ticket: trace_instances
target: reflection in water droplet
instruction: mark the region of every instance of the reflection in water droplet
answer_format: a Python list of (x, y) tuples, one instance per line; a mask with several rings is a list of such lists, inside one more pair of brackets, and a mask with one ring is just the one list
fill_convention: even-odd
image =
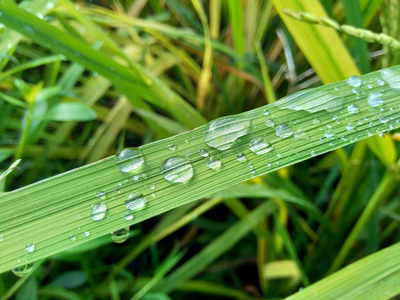
[(250, 133), (251, 124), (250, 120), (243, 119), (243, 117), (224, 117), (209, 123), (206, 127), (204, 133), (204, 142), (209, 146), (217, 149), (222, 151), (230, 148), (237, 139)]
[(385, 102), (384, 101), (382, 97), (382, 94), (377, 92), (371, 92), (368, 97), (368, 104), (372, 107), (376, 107), (381, 105)]
[(12, 273), (17, 276), (20, 277), (24, 277), (28, 275), (32, 272), (33, 268), (33, 265), (34, 264), (30, 263), (25, 265), (12, 269)]
[(187, 183), (193, 176), (193, 168), (191, 163), (189, 159), (185, 157), (181, 156), (177, 156), (168, 159), (164, 161), (160, 168), (160, 171), (165, 180), (175, 183)]
[(208, 157), (209, 155), (208, 151), (203, 148), (202, 148), (199, 153), (200, 155), (200, 156), (204, 157)]
[(98, 203), (93, 207), (91, 211), (90, 216), (93, 221), (99, 221), (103, 219), (104, 219), (105, 215), (106, 215), (107, 207), (106, 205), (102, 203)]
[(271, 119), (267, 119), (265, 123), (267, 127), (274, 127), (275, 125), (275, 124)]
[(290, 137), (293, 133), (293, 129), (287, 124), (282, 124), (276, 127), (276, 134), (278, 137), (285, 138)]
[(359, 110), (359, 108), (354, 104), (352, 104), (348, 106), (347, 109), (350, 114), (353, 114), (358, 112)]
[(33, 253), (35, 250), (35, 245), (33, 244), (30, 244), (26, 245), (26, 251), (29, 253)]
[(347, 79), (347, 81), (348, 85), (354, 87), (360, 87), (362, 83), (362, 81), (360, 77), (356, 76), (352, 76)]
[(135, 216), (131, 213), (126, 213), (124, 217), (125, 220), (128, 221), (133, 219), (134, 217)]
[(106, 198), (106, 193), (102, 191), (98, 191), (96, 194), (96, 197), (102, 199), (100, 200), (105, 200)]
[(240, 162), (246, 162), (247, 160), (247, 158), (245, 154), (244, 153), (240, 153), (242, 154), (237, 155), (237, 161)]
[(125, 173), (132, 172), (137, 170), (143, 165), (144, 161), (144, 159), (142, 154), (139, 148), (126, 148), (128, 149), (124, 149), (115, 155), (115, 161), (116, 165), (121, 172)]
[(265, 137), (261, 137), (263, 138), (256, 138), (252, 140), (251, 141), (249, 144), (249, 149), (254, 153), (258, 155), (259, 155), (272, 151), (274, 147), (273, 146), (273, 145), (268, 142)]
[(218, 156), (211, 156), (211, 157), (207, 159), (206, 163), (209, 168), (214, 170), (218, 170), (221, 166), (221, 162)]
[(170, 144), (167, 146), (168, 150), (173, 151), (175, 151), (177, 147), (175, 146), (177, 145), (172, 144)]
[(142, 194), (138, 194), (134, 192), (128, 196), (128, 200), (126, 202), (125, 200), (125, 205), (128, 209), (132, 211), (140, 209), (144, 207), (147, 201), (147, 200)]
[(113, 232), (111, 232), (111, 238), (113, 242), (118, 243), (122, 243), (126, 241), (129, 237), (129, 227), (124, 227), (126, 228), (123, 228)]

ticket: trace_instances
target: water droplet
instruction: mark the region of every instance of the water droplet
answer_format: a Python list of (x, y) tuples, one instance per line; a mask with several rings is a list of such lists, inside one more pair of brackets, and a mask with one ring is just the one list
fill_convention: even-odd
[(246, 162), (247, 160), (247, 158), (245, 154), (244, 153), (240, 153), (242, 154), (237, 155), (237, 161), (243, 163), (241, 162)]
[(132, 211), (140, 209), (144, 207), (147, 201), (147, 199), (142, 195), (144, 194), (138, 194), (134, 192), (128, 196), (128, 200), (126, 202), (125, 200), (125, 205), (127, 208), (127, 209)]
[(267, 166), (269, 169), (272, 165), (270, 162), (267, 162)]
[(98, 191), (96, 194), (96, 197), (102, 199), (100, 200), (105, 200), (106, 198), (106, 193), (102, 191)]
[(265, 137), (261, 138), (256, 138), (252, 140), (251, 141), (249, 144), (249, 149), (254, 153), (258, 155), (259, 155), (272, 151), (274, 147), (273, 146), (273, 145), (268, 142)]
[(377, 81), (378, 86), (383, 86), (385, 83), (383, 80), (378, 78)]
[(6, 49), (11, 49), (13, 45), (11, 45), (13, 44), (9, 42), (9, 44), (8, 42), (6, 47), (8, 48)]
[(214, 170), (218, 170), (221, 166), (221, 162), (218, 156), (211, 156), (211, 157), (207, 159), (206, 163), (209, 168)]
[(132, 220), (134, 217), (135, 216), (131, 213), (126, 213), (124, 217), (125, 220), (128, 221)]
[(250, 120), (243, 119), (242, 117), (224, 117), (209, 123), (206, 127), (204, 133), (204, 142), (209, 146), (217, 149), (222, 151), (230, 148), (234, 143), (237, 139), (250, 133), (251, 124)]
[(51, 9), (54, 7), (54, 3), (50, 2), (49, 1), (46, 5), (46, 9), (50, 10)]
[(119, 170), (124, 173), (132, 172), (137, 170), (143, 165), (144, 161), (143, 155), (142, 154), (139, 148), (126, 148), (128, 149), (124, 149), (115, 155), (115, 162)]
[(44, 16), (42, 15), (44, 14), (38, 13), (37, 16), (39, 19), (43, 19)]
[(360, 87), (362, 83), (362, 81), (360, 77), (356, 76), (350, 76), (347, 80), (348, 85), (349, 85), (353, 87)]
[(111, 240), (116, 243), (122, 243), (126, 241), (129, 237), (129, 227), (124, 227), (126, 228), (123, 228), (113, 232), (111, 232)]
[(311, 156), (313, 157), (317, 156), (317, 152), (313, 150), (311, 152)]
[(276, 127), (276, 134), (278, 137), (285, 138), (290, 137), (293, 133), (293, 129), (287, 124), (282, 124)]
[(77, 236), (75, 235), (71, 235), (70, 234), (69, 239), (74, 242), (75, 241), (77, 240)]
[(299, 139), (303, 139), (308, 137), (306, 133), (307, 132), (305, 132), (301, 129), (299, 129), (295, 131), (294, 134), (294, 138)]
[(90, 232), (89, 231), (85, 231), (84, 234), (85, 237), (89, 237), (90, 236)]
[(170, 144), (167, 146), (168, 150), (173, 151), (175, 151), (177, 147), (177, 146), (173, 144)]
[(160, 168), (160, 171), (165, 180), (175, 183), (187, 183), (193, 176), (193, 168), (191, 163), (189, 159), (185, 157), (181, 156), (177, 156), (168, 159), (164, 161)]
[(347, 137), (344, 135), (340, 138), (344, 141), (347, 141)]
[(93, 207), (91, 211), (90, 216), (93, 221), (99, 221), (103, 219), (104, 219), (105, 215), (106, 215), (107, 207), (106, 205), (102, 203), (98, 203)]
[(150, 190), (155, 190), (156, 188), (157, 187), (153, 184), (151, 185), (150, 186)]
[(356, 126), (350, 123), (349, 122), (346, 126), (346, 130), (349, 131), (354, 131), (356, 127)]
[(209, 155), (208, 151), (203, 148), (202, 148), (199, 153), (200, 155), (200, 156), (204, 157), (208, 157)]
[(385, 102), (384, 101), (382, 98), (382, 94), (377, 92), (371, 92), (368, 97), (368, 104), (372, 107), (376, 107), (381, 105)]
[(358, 112), (359, 110), (359, 108), (354, 104), (352, 104), (348, 106), (347, 109), (350, 114), (353, 114)]
[(263, 116), (269, 115), (269, 111), (266, 109), (265, 109), (262, 114), (265, 115)]
[(24, 277), (28, 275), (32, 272), (33, 268), (33, 264), (32, 263), (28, 263), (28, 264), (12, 269), (12, 273), (17, 276), (20, 277)]
[(388, 68), (380, 70), (380, 73), (383, 79), (384, 80), (389, 84), (390, 88), (398, 90), (400, 89), (400, 80), (399, 71), (394, 69), (386, 69)]
[(335, 133), (331, 130), (327, 130), (324, 134), (325, 137), (329, 139), (333, 139), (335, 137)]
[(389, 120), (390, 119), (386, 116), (381, 116), (379, 119), (382, 124), (383, 122), (383, 124), (388, 122)]
[(29, 244), (27, 245), (26, 246), (26, 251), (29, 253), (33, 253), (35, 251), (35, 247), (36, 248), (34, 244)]
[(271, 119), (267, 119), (265, 123), (267, 127), (274, 127), (275, 125), (275, 124)]
[(312, 122), (314, 125), (319, 125), (321, 121), (318, 119), (313, 119)]
[(136, 181), (140, 180), (139, 179), (139, 177), (140, 176), (137, 175), (133, 176), (133, 180)]

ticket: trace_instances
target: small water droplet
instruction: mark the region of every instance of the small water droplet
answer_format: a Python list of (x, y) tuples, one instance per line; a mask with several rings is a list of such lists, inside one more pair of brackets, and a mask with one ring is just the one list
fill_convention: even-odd
[(181, 156), (177, 156), (168, 159), (164, 161), (160, 168), (160, 171), (165, 180), (175, 183), (187, 183), (193, 176), (193, 168), (191, 163), (189, 159), (185, 157)]
[(116, 165), (121, 172), (125, 173), (132, 172), (137, 170), (143, 165), (144, 161), (144, 159), (140, 149), (138, 148), (126, 148), (128, 149), (124, 149), (115, 155), (115, 161)]
[(29, 244), (27, 245), (26, 246), (26, 251), (29, 253), (33, 253), (35, 251), (35, 247), (36, 248), (34, 244)]
[(126, 202), (125, 200), (125, 205), (127, 208), (127, 209), (132, 211), (140, 209), (144, 207), (147, 201), (147, 199), (142, 195), (144, 194), (140, 194), (133, 192), (128, 196), (128, 200)]
[(318, 119), (313, 119), (312, 122), (314, 125), (319, 125), (321, 121)]
[(150, 185), (150, 190), (155, 190), (156, 188), (157, 187), (153, 184)]
[(390, 119), (386, 116), (381, 116), (379, 119), (382, 124), (387, 123), (389, 120)]
[(258, 155), (259, 155), (270, 152), (271, 151), (274, 149), (273, 145), (268, 142), (265, 137), (261, 137), (263, 138), (256, 138), (252, 140), (251, 141), (249, 144), (249, 149), (254, 153)]
[(347, 109), (350, 114), (353, 114), (358, 112), (359, 110), (359, 108), (354, 104), (352, 104), (348, 106)]
[(12, 273), (17, 276), (20, 277), (24, 277), (28, 275), (32, 272), (33, 268), (33, 264), (32, 263), (28, 263), (28, 264), (12, 269)]
[(329, 139), (333, 139), (335, 137), (335, 133), (331, 130), (327, 130), (326, 132), (325, 130), (324, 136)]
[(356, 76), (350, 76), (347, 80), (348, 85), (354, 87), (360, 87), (362, 83), (362, 81), (360, 77)]
[(123, 228), (113, 232), (111, 232), (111, 240), (116, 243), (122, 243), (126, 241), (129, 237), (129, 227), (124, 227), (126, 228)]
[(207, 165), (210, 169), (217, 170), (221, 167), (221, 162), (218, 156), (212, 156), (208, 158), (206, 162)]
[(177, 147), (177, 146), (173, 144), (170, 144), (167, 146), (168, 150), (173, 151), (175, 151)]
[(354, 131), (356, 127), (356, 126), (350, 123), (349, 122), (346, 126), (346, 130), (349, 131)]
[(85, 237), (89, 237), (90, 236), (90, 232), (89, 231), (85, 231), (84, 234)]
[(136, 181), (140, 180), (139, 179), (139, 177), (140, 176), (137, 175), (133, 176), (133, 180)]
[(204, 136), (204, 142), (209, 146), (217, 149), (221, 151), (228, 149), (232, 146), (237, 139), (250, 133), (251, 124), (250, 120), (243, 119), (243, 117), (224, 117), (211, 122), (205, 127)]
[(268, 128), (273, 127), (275, 126), (275, 124), (271, 119), (267, 119), (265, 123), (267, 127), (270, 127)]
[(200, 155), (200, 156), (204, 157), (208, 157), (209, 155), (208, 151), (203, 148), (202, 148), (199, 153)]
[(75, 241), (77, 240), (77, 236), (75, 235), (71, 235), (70, 234), (69, 239), (74, 242)]
[(340, 138), (344, 141), (347, 141), (347, 137), (344, 135)]
[(317, 156), (317, 152), (313, 150), (311, 152), (311, 156), (313, 157)]
[(377, 92), (371, 92), (368, 97), (368, 104), (372, 107), (376, 107), (381, 105), (385, 102), (384, 101), (382, 98), (382, 94)]
[(272, 165), (270, 162), (267, 162), (267, 166), (269, 169)]
[(262, 114), (265, 115), (263, 116), (269, 115), (269, 111), (266, 109), (265, 109)]
[(247, 158), (245, 154), (244, 153), (240, 153), (242, 154), (237, 155), (237, 161), (243, 163), (241, 162), (246, 162), (247, 160)]
[(134, 217), (135, 216), (131, 213), (126, 213), (124, 217), (125, 220), (128, 221), (133, 219)]
[(293, 129), (287, 124), (282, 124), (276, 127), (276, 134), (277, 136), (282, 138), (286, 138), (290, 137), (293, 133)]
[(377, 81), (378, 86), (383, 86), (385, 83), (382, 79), (378, 78)]
[(100, 200), (105, 200), (106, 198), (106, 193), (102, 191), (98, 191), (96, 194), (96, 197), (102, 199)]
[(90, 216), (93, 221), (99, 221), (103, 219), (104, 219), (105, 215), (106, 215), (107, 207), (104, 203), (98, 203), (93, 207), (91, 211)]

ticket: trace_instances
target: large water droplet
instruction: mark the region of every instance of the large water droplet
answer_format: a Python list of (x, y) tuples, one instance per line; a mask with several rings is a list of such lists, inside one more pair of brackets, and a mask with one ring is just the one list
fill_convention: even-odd
[(356, 76), (350, 76), (347, 80), (348, 85), (349, 85), (353, 87), (360, 87), (362, 83), (362, 81), (360, 77)]
[(285, 138), (290, 137), (293, 133), (293, 129), (287, 124), (282, 124), (276, 127), (276, 134), (278, 137)]
[(359, 110), (359, 108), (354, 104), (350, 104), (347, 108), (348, 112), (351, 114), (357, 113)]
[(126, 241), (129, 237), (129, 227), (124, 227), (126, 228), (123, 228), (113, 232), (111, 232), (111, 240), (116, 243), (122, 243)]
[(224, 117), (209, 123), (206, 127), (204, 133), (204, 142), (209, 146), (217, 149), (222, 151), (230, 148), (237, 139), (250, 133), (251, 124), (250, 120), (243, 119), (243, 117)]
[(368, 104), (372, 107), (376, 107), (381, 105), (385, 102), (384, 101), (382, 97), (382, 94), (378, 92), (371, 92), (368, 97)]
[(247, 160), (247, 158), (245, 154), (244, 153), (240, 153), (242, 154), (237, 155), (237, 161), (240, 162), (246, 162)]
[(249, 149), (254, 153), (258, 155), (260, 155), (266, 153), (267, 153), (273, 150), (273, 145), (268, 142), (265, 137), (261, 137), (263, 138), (256, 138), (250, 141), (249, 145)]
[(28, 275), (32, 272), (33, 268), (33, 265), (34, 264), (30, 263), (25, 265), (12, 269), (12, 273), (17, 276), (20, 277), (24, 277)]
[(33, 253), (35, 251), (35, 247), (36, 248), (34, 244), (29, 244), (27, 245), (26, 246), (26, 251), (29, 253)]
[(211, 156), (211, 157), (207, 159), (206, 163), (209, 168), (214, 170), (218, 170), (221, 166), (221, 162), (218, 156)]
[(131, 193), (128, 197), (128, 199), (129, 200), (125, 201), (125, 205), (129, 210), (134, 211), (140, 209), (144, 207), (147, 201), (147, 200), (142, 194), (138, 194), (134, 192), (135, 193)]
[(177, 156), (168, 159), (164, 161), (160, 168), (160, 171), (165, 180), (176, 183), (187, 183), (193, 176), (193, 168), (191, 163), (189, 159), (185, 157), (181, 156)]
[(93, 207), (91, 211), (90, 216), (93, 221), (99, 221), (103, 219), (104, 219), (105, 215), (106, 215), (107, 207), (104, 203), (98, 203)]
[(115, 155), (115, 161), (116, 165), (120, 171), (124, 173), (133, 172), (137, 170), (142, 166), (144, 162), (144, 158), (139, 148), (126, 148), (128, 149), (124, 149)]

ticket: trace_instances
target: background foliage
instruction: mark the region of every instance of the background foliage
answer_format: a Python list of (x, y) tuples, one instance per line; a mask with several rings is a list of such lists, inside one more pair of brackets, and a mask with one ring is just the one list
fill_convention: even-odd
[[(15, 159), (23, 158), (21, 164), (1, 184), (3, 192), (13, 190), (114, 154), (121, 148), (144, 145), (197, 127), (216, 117), (238, 113), (262, 106), (293, 92), (398, 64), (398, 54), (392, 48), (337, 34), (333, 29), (298, 22), (285, 15), (284, 9), (309, 12), (319, 17), (328, 16), (339, 22), (386, 33), (395, 38), (399, 38), (397, 1), (332, 1), (326, 0), (220, 1), (153, 0), (72, 2), (35, 0), (17, 3), (22, 8), (60, 31), (58, 40), (49, 38), (55, 33), (27, 14), (11, 20), (23, 35), (3, 26), (0, 44), (0, 158), (2, 169), (6, 169)], [(17, 279), (11, 272), (1, 274), (0, 293), (5, 299), (15, 296), (24, 300), (29, 295), (43, 299), (127, 299), (181, 299), (190, 297), (269, 298), (286, 297), (348, 264), (399, 241), (399, 193), (394, 168), (399, 146), (397, 133), (391, 132), (381, 138), (373, 138), (248, 181), (251, 186), (241, 185), (133, 226), (128, 240), (121, 244), (112, 243), (107, 235), (35, 264), (32, 276)], [(388, 278), (390, 268), (398, 268), (394, 247), (368, 261), (362, 259), (358, 268), (362, 271), (376, 263), (373, 292), (384, 300), (399, 292)], [(38, 35), (27, 25), (30, 20), (43, 29), (43, 35)], [(305, 200), (313, 209), (301, 210), (296, 199)], [(311, 213), (320, 210), (324, 216), (325, 226)], [(346, 279), (350, 272), (345, 269), (333, 276)], [(360, 283), (343, 280), (342, 285), (352, 283), (348, 290)]]

